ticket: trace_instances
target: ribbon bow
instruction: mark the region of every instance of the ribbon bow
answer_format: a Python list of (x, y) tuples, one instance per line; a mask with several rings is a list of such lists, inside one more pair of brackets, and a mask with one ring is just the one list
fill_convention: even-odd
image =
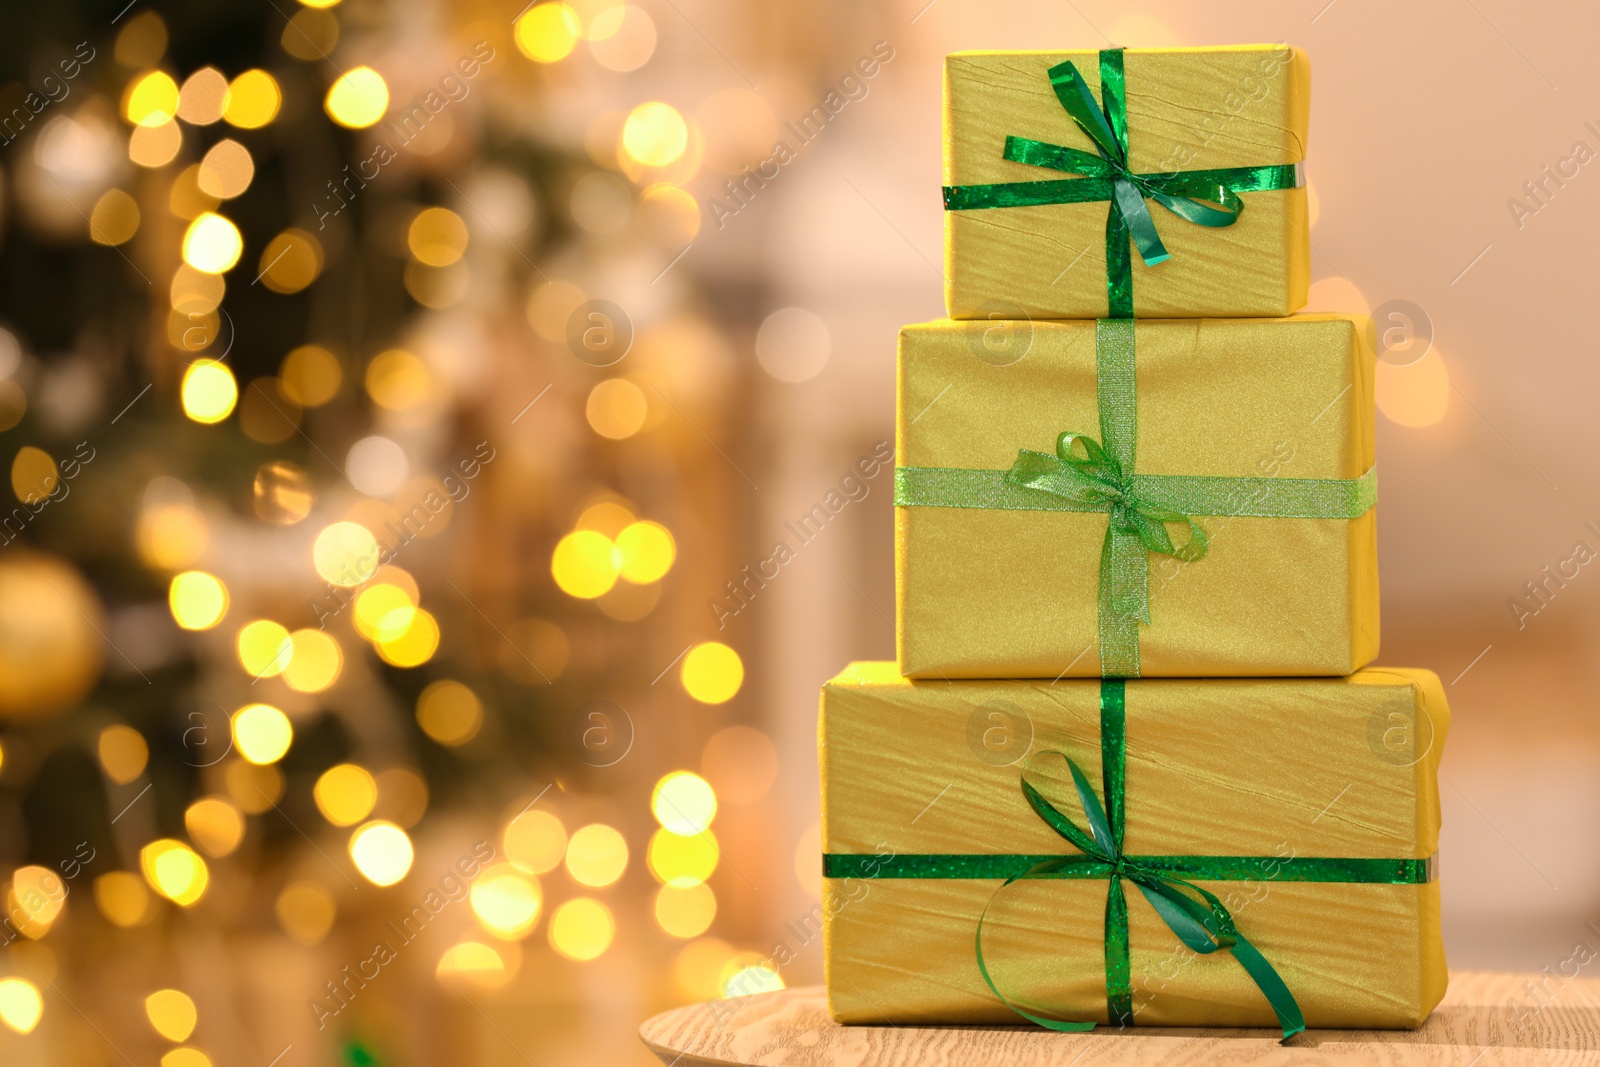
[(976, 960), (985, 983), (1007, 1006), (1032, 1022), (1056, 1031), (1090, 1031), (1095, 1023), (1051, 1019), (1020, 1008), (1002, 993), (991, 977), (982, 950), (983, 923), (991, 906), (1005, 888), (1020, 880), (1103, 875), (1109, 879), (1105, 919), (1105, 955), (1108, 1013), (1111, 1022), (1124, 1026), (1133, 1025), (1127, 904), (1121, 882), (1131, 881), (1166, 924), (1188, 948), (1201, 955), (1228, 949), (1269, 1001), (1281, 1025), (1285, 1041), (1306, 1028), (1303, 1016), (1293, 995), (1271, 964), (1237, 929), (1231, 913), (1215, 894), (1142, 857), (1130, 857), (1123, 852), (1124, 732), (1124, 684), (1108, 680), (1102, 688), (1102, 757), (1107, 806), (1103, 807), (1079, 766), (1062, 752), (1048, 751), (1034, 756), (1056, 756), (1067, 762), (1089, 829), (1088, 834), (1047, 800), (1023, 775), (1020, 780), (1024, 797), (1040, 819), (1081, 853), (1043, 860), (1006, 879), (980, 915), (975, 936)]
[[(1081, 505), (1098, 505), (1109, 512), (1107, 537), (1102, 556), (1102, 575), (1129, 572), (1130, 568), (1113, 566), (1114, 557), (1126, 554), (1128, 539), (1136, 539), (1146, 551), (1188, 562), (1204, 558), (1208, 545), (1204, 530), (1189, 517), (1177, 511), (1156, 507), (1136, 492), (1134, 482), (1115, 457), (1093, 438), (1081, 433), (1063, 432), (1058, 436), (1055, 455), (1022, 449), (1004, 479), (1011, 485), (1051, 493)], [(1148, 597), (1142, 584), (1136, 589), (1113, 579), (1100, 582), (1101, 606), (1112, 613), (1149, 622)], [(1187, 526), (1187, 539), (1176, 545), (1167, 527), (1174, 525)]]
[(1239, 192), (1291, 189), (1300, 181), (1296, 165), (1276, 165), (1151, 173), (1133, 173), (1129, 164), (1123, 49), (1106, 49), (1099, 53), (1102, 102), (1097, 103), (1074, 64), (1069, 59), (1047, 70), (1054, 93), (1073, 122), (1093, 143), (1098, 154), (1036, 140), (1007, 136), (1003, 153), (1004, 159), (1080, 176), (1076, 179), (944, 187), (944, 209), (953, 210), (1109, 201), (1106, 237), (1109, 318), (1133, 317), (1130, 236), (1146, 266), (1156, 266), (1170, 257), (1157, 232), (1145, 199), (1152, 199), (1180, 218), (1211, 229), (1233, 225), (1245, 207)]

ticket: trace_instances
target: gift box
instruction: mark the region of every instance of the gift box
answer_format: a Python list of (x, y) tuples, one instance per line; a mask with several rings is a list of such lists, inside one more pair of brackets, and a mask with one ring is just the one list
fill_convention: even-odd
[(1361, 319), (1306, 314), (1285, 319), (938, 322), (905, 327), (900, 334), (896, 484), (897, 655), (902, 671), (911, 677), (1276, 676), (1348, 674), (1371, 660), (1379, 643), (1373, 471), (1373, 356)]
[(1060, 318), (1288, 315), (1304, 305), (1310, 278), (1307, 202), (1299, 167), (1305, 157), (1309, 102), (1309, 66), (1305, 53), (1283, 44), (1229, 47), (1049, 52), (962, 52), (947, 56), (944, 81), (944, 195), (946, 210), (946, 307), (951, 318)]
[(1198, 680), (910, 681), (888, 663), (857, 663), (823, 688), (820, 727), (826, 981), (831, 1013), (840, 1022), (990, 1024), (1031, 1020), (1065, 1030), (1090, 1024), (1216, 1026), (1394, 1028), (1419, 1026), (1446, 990), (1435, 854), (1440, 820), (1436, 774), (1449, 717), (1441, 685), (1427, 670), (1367, 669), (1347, 678)]

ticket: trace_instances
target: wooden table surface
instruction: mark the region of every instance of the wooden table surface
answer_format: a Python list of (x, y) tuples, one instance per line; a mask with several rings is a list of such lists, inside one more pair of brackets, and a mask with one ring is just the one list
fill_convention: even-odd
[[(731, 1001), (678, 1008), (650, 1019), (639, 1029), (642, 1040), (663, 1062), (678, 1067), (741, 1065), (875, 1067), (1096, 1067), (1100, 1065), (1170, 1065), (1188, 1067), (1241, 1064), (1263, 1067), (1426, 1064), (1430, 1067), (1516, 1067), (1523, 1065), (1600, 1065), (1600, 979), (1465, 972), (1452, 975), (1448, 996), (1420, 1030), (1412, 1031), (1308, 1031), (1284, 1047), (1273, 1030), (1148, 1029), (1124, 1033), (1101, 1030), (1085, 1034), (1058, 1034), (1031, 1027), (1003, 1028), (902, 1026), (839, 1026), (827, 1017), (823, 987), (806, 987), (750, 996), (731, 1011)], [(1543, 980), (1543, 991), (1530, 993), (1527, 983)]]

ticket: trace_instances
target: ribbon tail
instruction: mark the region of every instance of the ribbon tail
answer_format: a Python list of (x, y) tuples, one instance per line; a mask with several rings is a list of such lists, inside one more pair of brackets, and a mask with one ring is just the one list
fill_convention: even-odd
[(1249, 941), (1238, 934), (1231, 950), (1234, 956), (1266, 997), (1273, 1009), (1282, 1028), (1284, 1042), (1305, 1030), (1305, 1021), (1295, 998), (1274, 968)]
[(1134, 1025), (1132, 1007), (1130, 945), (1127, 905), (1121, 878), (1114, 876), (1109, 881), (1105, 921), (1105, 964), (1108, 1018), (1111, 1024), (1125, 1027)]
[(1101, 559), (1099, 612), (1101, 672), (1104, 677), (1138, 677), (1140, 673), (1139, 622), (1149, 622), (1148, 599), (1148, 553), (1137, 535), (1108, 526)]
[(1114, 181), (1113, 192), (1118, 206), (1125, 219), (1133, 241), (1139, 251), (1142, 261), (1148, 266), (1155, 266), (1167, 260), (1170, 256), (1161, 241), (1142, 192), (1124, 177)]
[(975, 955), (980, 974), (990, 990), (1015, 1013), (1039, 1026), (1058, 1032), (1082, 1032), (1092, 1030), (1096, 1023), (1089, 1021), (1065, 1021), (1052, 1019), (1029, 1011), (1019, 1006), (1003, 994), (994, 981), (987, 966), (982, 947), (982, 934), (987, 915), (995, 900), (1004, 889), (1018, 879), (1010, 878), (991, 897), (980, 915), (975, 932)]
[(1108, 305), (1107, 319), (1130, 319), (1134, 317), (1132, 264), (1130, 246), (1131, 235), (1118, 201), (1113, 197), (1108, 213), (1105, 240), (1105, 254), (1107, 277)]

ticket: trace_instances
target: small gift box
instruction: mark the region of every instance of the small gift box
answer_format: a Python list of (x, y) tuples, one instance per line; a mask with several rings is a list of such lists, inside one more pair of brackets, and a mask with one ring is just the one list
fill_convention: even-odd
[(946, 212), (946, 306), (951, 318), (1063, 318), (1287, 315), (1305, 305), (1309, 280), (1308, 203), (1298, 167), (1305, 157), (1309, 104), (1309, 63), (1304, 53), (1285, 44), (1229, 47), (1050, 52), (965, 52), (947, 56), (944, 83), (944, 197)]
[(910, 677), (1271, 676), (1348, 674), (1371, 660), (1378, 648), (1372, 353), (1361, 324), (1350, 316), (1308, 315), (1284, 319), (938, 322), (906, 327), (900, 334), (895, 501), (898, 660)]
[(842, 1023), (991, 1024), (1030, 1020), (1060, 1030), (1092, 1025), (1281, 1026), (1286, 1038), (1302, 1028), (1398, 1028), (1419, 1026), (1444, 994), (1447, 974), (1439, 927), (1437, 766), (1449, 719), (1441, 685), (1427, 670), (1367, 669), (1345, 679), (909, 681), (889, 663), (857, 663), (822, 689), (820, 730), (826, 981), (830, 1011)]

